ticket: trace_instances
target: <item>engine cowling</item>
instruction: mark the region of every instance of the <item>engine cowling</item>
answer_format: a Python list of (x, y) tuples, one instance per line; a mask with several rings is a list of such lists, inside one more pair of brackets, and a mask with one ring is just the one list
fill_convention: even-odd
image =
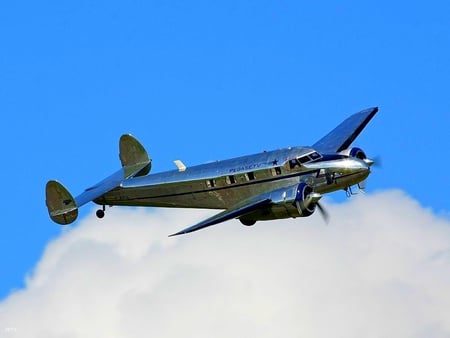
[(272, 203), (270, 207), (248, 214), (240, 218), (241, 223), (245, 225), (252, 225), (259, 220), (268, 220), (289, 218), (304, 217), (312, 215), (316, 208), (317, 203), (322, 196), (319, 194), (314, 192), (312, 187), (303, 182), (299, 184), (275, 190), (268, 193), (267, 197), (271, 199)]
[(297, 192), (296, 197), (294, 203), (301, 217), (306, 217), (311, 215), (314, 213), (318, 199), (314, 201), (314, 197), (322, 197), (318, 194), (314, 193), (312, 187), (304, 183), (300, 183), (297, 188)]
[(303, 182), (294, 186), (293, 186), (276, 190), (270, 193), (270, 197), (273, 203), (272, 211), (273, 211), (275, 218), (306, 217), (314, 213), (316, 204), (321, 197), (321, 195), (313, 192), (313, 188), (309, 185)]
[(354, 158), (357, 158), (363, 160), (367, 159), (367, 157), (364, 151), (360, 148), (356, 147), (352, 147), (342, 151), (339, 154)]

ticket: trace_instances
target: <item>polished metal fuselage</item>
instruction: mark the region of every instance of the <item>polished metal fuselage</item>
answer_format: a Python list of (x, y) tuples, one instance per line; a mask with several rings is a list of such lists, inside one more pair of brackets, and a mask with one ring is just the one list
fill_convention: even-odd
[(313, 153), (314, 149), (307, 147), (294, 147), (277, 150), (189, 167), (183, 171), (175, 170), (127, 179), (120, 186), (96, 199), (95, 203), (103, 205), (118, 205), (143, 206), (193, 208), (226, 209), (259, 195), (284, 187), (289, 187), (303, 182), (309, 185), (317, 192), (321, 194), (347, 188), (364, 180), (370, 174), (370, 167), (362, 160), (337, 154), (327, 155), (295, 167), (290, 166), (290, 161), (305, 155)]

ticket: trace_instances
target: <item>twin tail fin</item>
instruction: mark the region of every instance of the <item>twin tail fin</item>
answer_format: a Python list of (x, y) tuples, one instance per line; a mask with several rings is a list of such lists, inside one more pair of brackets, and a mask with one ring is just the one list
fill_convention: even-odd
[(99, 197), (117, 187), (125, 180), (132, 177), (147, 175), (151, 169), (151, 160), (142, 144), (135, 138), (130, 135), (122, 135), (119, 142), (119, 155), (122, 166), (120, 170), (93, 186), (87, 189), (81, 194), (74, 198), (66, 188), (60, 182), (53, 180), (49, 181), (46, 186), (46, 203), (50, 218), (55, 222), (62, 225), (66, 225), (72, 223), (77, 219), (79, 207)]

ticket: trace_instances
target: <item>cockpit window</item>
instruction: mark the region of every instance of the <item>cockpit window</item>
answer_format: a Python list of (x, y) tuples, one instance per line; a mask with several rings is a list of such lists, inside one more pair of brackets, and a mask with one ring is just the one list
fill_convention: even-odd
[(298, 158), (289, 160), (289, 164), (291, 170), (292, 169), (299, 167), (303, 164), (319, 159), (321, 156), (319, 153), (315, 152), (299, 157)]
[(307, 162), (311, 161), (309, 157), (307, 156), (303, 156), (299, 158), (298, 157), (299, 162), (303, 164), (303, 163), (307, 163)]
[(301, 166), (300, 162), (296, 159), (293, 159), (289, 160), (289, 163), (290, 169), (293, 169)]
[(309, 153), (309, 157), (313, 160), (319, 159), (321, 156), (319, 153), (315, 152), (314, 152), (310, 154)]

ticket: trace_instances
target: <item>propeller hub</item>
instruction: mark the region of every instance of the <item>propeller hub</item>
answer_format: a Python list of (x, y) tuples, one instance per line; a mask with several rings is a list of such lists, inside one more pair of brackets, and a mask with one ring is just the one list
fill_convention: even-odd
[(363, 160), (369, 167), (373, 165), (375, 162), (374, 160), (367, 158), (363, 159)]

